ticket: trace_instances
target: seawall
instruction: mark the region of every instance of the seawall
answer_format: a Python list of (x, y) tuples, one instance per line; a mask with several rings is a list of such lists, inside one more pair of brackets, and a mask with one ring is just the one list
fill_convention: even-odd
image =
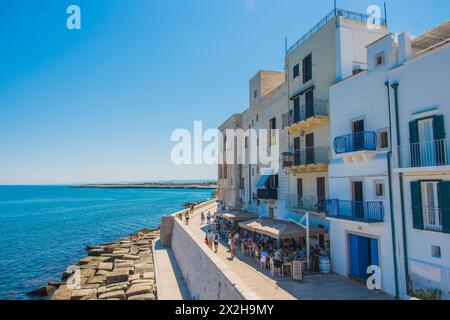
[[(199, 300), (236, 300), (257, 299), (258, 297), (244, 284), (238, 278), (231, 269), (206, 246), (196, 240), (190, 229), (178, 218), (178, 214), (187, 212), (184, 210), (169, 216), (164, 217), (161, 226), (161, 240), (164, 245), (171, 247), (192, 299)], [(201, 214), (202, 211), (208, 211), (215, 212), (217, 205), (216, 200), (203, 203), (195, 207), (193, 215)]]

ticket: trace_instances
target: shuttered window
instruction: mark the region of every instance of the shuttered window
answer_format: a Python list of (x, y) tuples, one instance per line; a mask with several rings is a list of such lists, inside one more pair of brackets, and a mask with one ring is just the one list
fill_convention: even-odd
[(442, 227), (442, 231), (445, 233), (450, 233), (450, 181), (441, 181), (438, 185), (438, 191), (440, 215)]
[(419, 181), (412, 181), (410, 185), (411, 189), (411, 194), (412, 212), (413, 228), (416, 229), (423, 230), (424, 228), (423, 213), (422, 202), (421, 185)]
[(304, 58), (302, 63), (303, 69), (303, 83), (305, 83), (312, 79), (312, 54), (310, 54)]
[(300, 73), (299, 68), (299, 64), (296, 64), (293, 68), (293, 77), (294, 79), (298, 77)]

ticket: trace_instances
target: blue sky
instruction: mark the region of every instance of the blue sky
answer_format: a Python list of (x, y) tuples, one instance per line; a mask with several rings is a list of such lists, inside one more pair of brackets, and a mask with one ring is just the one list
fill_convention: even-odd
[[(0, 5), (0, 184), (37, 184), (134, 181), (162, 179), (185, 179), (216, 178), (215, 166), (175, 166), (170, 163), (170, 151), (174, 144), (169, 139), (175, 128), (193, 129), (193, 120), (202, 120), (206, 128), (215, 128), (230, 115), (246, 108), (248, 81), (259, 69), (283, 70), (285, 35), (291, 44), (331, 10), (334, 1), (269, 0), (79, 0), (1, 0)], [(449, 0), (388, 0), (389, 25), (392, 31), (411, 30), (413, 34), (418, 34), (449, 18), (450, 4)], [(66, 27), (66, 8), (73, 3), (79, 5), (82, 12), (82, 30), (69, 31)], [(376, 0), (338, 0), (338, 7), (364, 13), (369, 5), (384, 3)]]

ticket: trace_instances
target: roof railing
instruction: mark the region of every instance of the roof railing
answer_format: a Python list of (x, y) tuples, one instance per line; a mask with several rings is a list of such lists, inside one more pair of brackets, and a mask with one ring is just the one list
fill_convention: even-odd
[[(303, 43), (307, 40), (315, 33), (319, 30), (325, 25), (332, 19), (337, 16), (341, 16), (345, 18), (354, 20), (362, 22), (367, 22), (374, 17), (369, 15), (342, 9), (335, 8), (328, 14), (318, 23), (296, 42), (287, 50), (286, 55), (289, 55)], [(386, 20), (380, 17), (380, 25), (387, 26)]]

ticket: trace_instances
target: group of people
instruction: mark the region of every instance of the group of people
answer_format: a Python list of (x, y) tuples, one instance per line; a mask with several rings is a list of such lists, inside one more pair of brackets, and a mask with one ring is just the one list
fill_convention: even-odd
[(306, 260), (306, 254), (304, 248), (294, 239), (288, 239), (281, 242), (279, 247), (276, 246), (273, 239), (265, 235), (249, 232), (244, 229), (242, 236), (241, 248), (244, 255), (251, 256), (255, 258), (258, 261), (261, 268), (269, 268), (272, 263), (276, 273), (280, 275), (284, 272), (283, 267), (285, 265), (290, 265), (286, 263), (296, 260)]

